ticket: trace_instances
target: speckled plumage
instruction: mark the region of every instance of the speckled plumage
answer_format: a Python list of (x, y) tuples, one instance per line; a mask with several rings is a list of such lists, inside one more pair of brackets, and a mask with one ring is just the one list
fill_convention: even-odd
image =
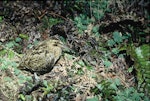
[(61, 41), (53, 39), (50, 39), (46, 40), (42, 42), (41, 42), (37, 45), (31, 49), (27, 51), (21, 59), (21, 61), (18, 67), (20, 69), (27, 70), (31, 72), (31, 73), (44, 74), (50, 72), (53, 68), (53, 67), (59, 59), (61, 57), (62, 53), (62, 45)]

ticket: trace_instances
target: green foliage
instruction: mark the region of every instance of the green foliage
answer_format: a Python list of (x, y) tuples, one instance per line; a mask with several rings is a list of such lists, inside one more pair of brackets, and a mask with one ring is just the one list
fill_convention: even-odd
[(107, 41), (108, 46), (113, 46), (117, 43), (112, 39), (111, 39)]
[(88, 70), (92, 70), (94, 68), (91, 66), (87, 64), (89, 63), (82, 61), (84, 60), (81, 60), (76, 63), (78, 64), (82, 67), (86, 67)]
[(113, 63), (108, 60), (104, 60), (104, 64), (106, 67), (110, 67), (112, 64)]
[(100, 20), (102, 17), (103, 19), (103, 17), (105, 13), (106, 12), (110, 12), (110, 9), (108, 8), (109, 2), (109, 0), (95, 0), (93, 1), (89, 1), (90, 9), (91, 9), (91, 13), (92, 17), (93, 17), (97, 20)]
[[(101, 82), (93, 89), (93, 91), (96, 95), (96, 96), (87, 100), (88, 101), (97, 101), (98, 99), (97, 95), (101, 95), (102, 98), (107, 101), (109, 100), (114, 101), (120, 101), (128, 99), (126, 100), (129, 101), (139, 101), (144, 99), (145, 101), (144, 94), (142, 93), (138, 93), (134, 88), (120, 89), (119, 89), (121, 85), (119, 80), (111, 81), (108, 80), (108, 81), (105, 80)], [(74, 19), (74, 21), (78, 29), (79, 34), (83, 34), (87, 28), (88, 24), (94, 24), (92, 23), (103, 18), (106, 12), (111, 12), (111, 11), (108, 6), (109, 6), (109, 0), (96, 0), (92, 1), (87, 2), (90, 6), (90, 17), (89, 17), (84, 13), (80, 14), (79, 16)], [(127, 34), (116, 31), (112, 33), (112, 39), (109, 39), (107, 42), (106, 48), (107, 46), (110, 50), (107, 49), (103, 51), (104, 55), (100, 57), (103, 59), (103, 62), (106, 68), (112, 65), (111, 59), (110, 58), (112, 54), (117, 56), (121, 55), (118, 53), (121, 51), (120, 46), (125, 44), (124, 43), (124, 41), (129, 40), (130, 42), (130, 38), (133, 37), (132, 34)], [(148, 65), (150, 65), (147, 59), (146, 61), (148, 62), (143, 62), (145, 61), (145, 56), (143, 56), (142, 52), (145, 53), (146, 56), (149, 57), (149, 55), (144, 51), (146, 51), (150, 50), (150, 49), (146, 48), (144, 48), (146, 46), (139, 48), (135, 49), (137, 48), (132, 49), (135, 51), (134, 54), (131, 51), (128, 53), (133, 55), (136, 54), (137, 56), (133, 59), (137, 60), (135, 64), (139, 64), (134, 66), (138, 69), (135, 70), (137, 70), (139, 74), (138, 74), (140, 78), (144, 77), (145, 78), (141, 80), (142, 82), (145, 81), (150, 84), (148, 79), (146, 78), (150, 78), (150, 77), (148, 74), (150, 73)], [(97, 26), (93, 26), (92, 31), (92, 35), (93, 33), (97, 35), (99, 27)], [(134, 67), (130, 67), (127, 71), (131, 73), (133, 71)], [(81, 61), (78, 63), (81, 67), (85, 65), (86, 64)], [(84, 72), (80, 68), (78, 73), (81, 74)], [(94, 53), (95, 55), (95, 51), (92, 51), (89, 53), (90, 55)], [(130, 29), (134, 32), (139, 29)], [(129, 50), (128, 48), (124, 48), (127, 49), (128, 52)], [(144, 49), (142, 51), (141, 48), (143, 48)], [(122, 56), (125, 54), (121, 54)], [(144, 74), (144, 76), (142, 75), (140, 74)], [(78, 9), (80, 9), (79, 6)], [(125, 43), (126, 45), (127, 43), (127, 42)], [(146, 86), (148, 86), (147, 84)], [(137, 99), (136, 97), (137, 95)], [(88, 45), (88, 42), (87, 43)], [(142, 69), (139, 69), (140, 68)]]
[(92, 30), (93, 33), (97, 33), (99, 29), (99, 26), (94, 26)]
[(84, 67), (85, 65), (85, 63), (81, 60), (77, 62), (81, 67)]
[(77, 17), (75, 17), (74, 21), (78, 29), (78, 31), (80, 34), (84, 34), (82, 33), (87, 29), (88, 23), (89, 25), (92, 21), (92, 19), (91, 19), (85, 15), (81, 14)]
[[(1, 62), (0, 66), (0, 70), (5, 70), (10, 67), (16, 67), (17, 65), (17, 63), (10, 60), (13, 58), (14, 58), (15, 54), (14, 51), (7, 49), (2, 49), (0, 52), (0, 64)], [(5, 57), (5, 58), (4, 59), (4, 57)]]
[(128, 54), (129, 55), (130, 55), (134, 62), (134, 69), (135, 69), (137, 73), (138, 85), (141, 86), (142, 86), (143, 83), (145, 85), (142, 87), (144, 92), (148, 92), (150, 95), (150, 90), (149, 90), (150, 88), (150, 84), (149, 86), (150, 82), (150, 78), (149, 80), (150, 76), (149, 75), (150, 71), (150, 67), (149, 69), (150, 65), (149, 58), (150, 58), (150, 54), (149, 49), (150, 51), (150, 45), (145, 44), (138, 47), (136, 47), (132, 44), (130, 45), (126, 48), (126, 50)]
[(90, 101), (96, 101), (95, 98), (97, 99), (98, 96), (101, 96), (102, 100), (105, 101), (149, 101), (149, 98), (144, 95), (144, 93), (140, 93), (134, 88), (133, 87), (125, 88), (122, 86), (119, 79), (113, 79), (115, 80), (110, 79), (108, 80), (103, 80), (98, 84), (97, 85), (93, 90), (92, 88), (92, 92), (93, 92), (97, 95), (93, 98), (91, 98)]
[(17, 65), (17, 63), (15, 62), (13, 62), (4, 58), (0, 58), (0, 62), (1, 62), (0, 66), (0, 70), (5, 70), (9, 68), (10, 67), (14, 67), (14, 69)]
[(23, 94), (19, 94), (19, 96), (20, 100), (25, 101), (26, 98), (25, 97)]
[[(76, 25), (78, 28), (78, 32), (81, 34), (83, 34), (85, 30), (86, 30), (88, 25), (96, 21), (102, 19), (105, 13), (105, 12), (109, 12), (111, 10), (108, 8), (109, 4), (109, 0), (98, 0), (90, 1), (86, 2), (86, 3), (79, 0), (78, 2), (79, 2), (83, 5), (81, 6), (87, 5), (85, 10), (84, 8), (83, 10), (83, 13), (78, 16), (74, 18), (74, 21)], [(98, 32), (99, 28), (99, 25), (98, 27), (97, 25), (92, 28), (92, 33), (93, 33), (97, 36), (99, 36), (99, 30)], [(88, 15), (87, 12), (90, 12), (90, 16), (91, 17), (87, 16)], [(89, 9), (90, 7), (89, 11), (86, 11), (89, 6)]]
[(12, 40), (7, 42), (4, 46), (7, 52), (8, 51), (11, 50), (9, 51), (16, 53), (11, 49), (13, 49), (18, 52), (20, 52), (23, 47), (20, 45), (20, 43), (22, 40), (22, 38), (18, 37), (16, 37), (16, 38)]
[(119, 51), (119, 49), (117, 48), (112, 48), (112, 53), (116, 55), (118, 55)]
[(27, 45), (28, 49), (32, 48), (32, 47), (37, 45), (39, 42), (40, 41), (36, 40), (32, 43)]
[[(26, 82), (31, 82), (32, 78), (33, 77), (22, 75), (21, 73), (17, 75), (18, 79), (20, 84), (22, 84)], [(15, 68), (15, 72), (19, 69), (16, 68)], [(19, 71), (20, 71), (21, 70), (19, 70)]]
[[(103, 18), (105, 13), (107, 12), (111, 12), (111, 10), (109, 8), (109, 0), (97, 0), (91, 1), (93, 0), (88, 1), (82, 0), (83, 1), (79, 0), (76, 0), (76, 1), (73, 7), (71, 7), (70, 10), (73, 11), (73, 9), (72, 8), (76, 9), (77, 10), (82, 12), (82, 15), (89, 16), (92, 18), (94, 18), (94, 20), (99, 20)], [(85, 22), (87, 21), (86, 19)]]
[(141, 93), (137, 92), (137, 90), (132, 87), (128, 88), (127, 88), (121, 91), (118, 91), (116, 96), (114, 96), (114, 100), (117, 101), (149, 101), (150, 99), (148, 97), (144, 96), (144, 93)]
[(5, 46), (9, 48), (13, 48), (13, 47), (18, 45), (15, 41), (11, 41), (7, 43), (6, 44)]
[(3, 20), (3, 16), (0, 16), (0, 22), (4, 21)]
[(82, 67), (78, 68), (77, 73), (79, 75), (83, 75), (85, 72), (84, 73), (83, 68), (86, 68), (88, 70), (93, 70), (93, 67), (88, 64), (89, 63), (82, 61), (84, 60), (80, 60), (76, 62), (75, 61), (74, 66), (78, 65)]
[(18, 43), (22, 41), (23, 40), (19, 37), (16, 37), (15, 39), (16, 40), (14, 41)]
[(4, 77), (4, 81), (8, 82), (12, 82), (13, 79), (9, 77)]
[[(4, 44), (5, 49), (7, 50), (14, 51), (12, 49), (13, 49), (18, 52), (19, 52), (19, 54), (22, 49), (23, 47), (19, 44), (22, 43), (23, 39), (28, 39), (28, 36), (24, 34), (19, 34), (19, 36), (11, 40)], [(15, 53), (16, 52), (14, 52), (14, 53)]]
[(117, 44), (120, 44), (124, 41), (122, 40), (129, 38), (127, 36), (123, 35), (119, 32), (115, 31), (114, 33), (113, 31), (113, 39), (111, 39), (107, 41), (108, 46), (112, 47)]
[(92, 28), (92, 33), (96, 36), (94, 37), (99, 37), (100, 35), (99, 31), (99, 27), (100, 26), (96, 25)]
[(49, 19), (48, 17), (48, 25), (51, 26), (55, 25), (62, 22), (62, 20), (50, 17)]
[(44, 95), (48, 95), (46, 94), (50, 93), (50, 91), (55, 87), (50, 83), (48, 83), (45, 79), (43, 83), (45, 87), (43, 87)]
[[(103, 80), (98, 84), (97, 85), (93, 90), (92, 88), (92, 93), (93, 91), (96, 95), (100, 95), (104, 101), (110, 100), (113, 101), (112, 98), (113, 100), (113, 95), (116, 95), (116, 88), (111, 86), (112, 83), (109, 81)], [(116, 86), (116, 85), (115, 84), (115, 86)]]
[[(77, 17), (75, 17), (74, 22), (78, 29), (79, 34), (83, 34), (85, 31), (86, 29), (87, 31), (87, 26), (93, 23), (94, 22), (96, 21), (92, 18), (89, 18), (89, 17), (83, 14), (81, 14)], [(100, 33), (99, 35), (99, 26), (97, 25), (93, 26), (92, 29), (91, 33), (92, 33), (97, 37), (99, 37)]]
[(121, 34), (120, 33), (115, 31), (114, 33), (113, 31), (113, 38), (116, 43), (120, 43), (123, 42), (123, 38)]
[(48, 28), (51, 28), (52, 26), (62, 22), (64, 22), (60, 19), (51, 17), (47, 17), (45, 16), (42, 20), (42, 25), (41, 30), (44, 30)]
[(16, 57), (20, 57), (20, 55), (13, 50), (12, 49), (17, 47), (19, 50), (20, 45), (18, 43), (22, 41), (23, 40), (19, 37), (18, 37), (13, 40), (8, 42), (4, 45), (3, 46), (1, 42), (0, 45), (2, 48), (0, 51), (0, 70), (5, 70), (9, 68), (16, 68), (17, 67), (17, 63), (14, 61), (12, 60)]
[(14, 73), (17, 77), (20, 73), (22, 71), (16, 68), (14, 69)]
[(99, 101), (99, 98), (95, 96), (96, 97), (90, 98), (89, 98), (85, 101)]
[(20, 33), (19, 36), (19, 38), (26, 39), (28, 39), (30, 37), (26, 34)]
[(131, 73), (132, 72), (134, 68), (133, 67), (129, 67), (127, 71), (127, 72)]
[(20, 100), (18, 101), (22, 100), (20, 101), (32, 101), (33, 99), (31, 95), (27, 95), (19, 94), (19, 98)]

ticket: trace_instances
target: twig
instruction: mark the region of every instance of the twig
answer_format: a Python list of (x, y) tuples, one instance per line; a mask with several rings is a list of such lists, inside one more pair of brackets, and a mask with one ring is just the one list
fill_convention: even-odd
[(64, 17), (58, 14), (51, 12), (49, 13), (48, 14), (57, 16), (67, 21), (69, 20)]

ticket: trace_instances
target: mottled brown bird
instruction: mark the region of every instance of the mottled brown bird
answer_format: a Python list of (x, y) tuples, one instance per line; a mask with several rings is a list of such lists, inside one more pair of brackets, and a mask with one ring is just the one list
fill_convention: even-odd
[(42, 42), (41, 42), (37, 45), (31, 49), (27, 51), (23, 57), (22, 56), (21, 61), (18, 67), (20, 69), (30, 71), (32, 73), (43, 74), (50, 72), (53, 68), (56, 63), (60, 58), (62, 54), (62, 49), (63, 43), (62, 45), (61, 41), (54, 39), (49, 39), (47, 40), (46, 40)]

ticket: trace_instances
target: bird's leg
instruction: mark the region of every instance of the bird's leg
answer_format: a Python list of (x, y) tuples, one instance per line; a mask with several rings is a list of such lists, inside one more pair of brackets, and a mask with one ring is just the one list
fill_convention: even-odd
[(39, 75), (38, 77), (37, 73), (34, 72), (33, 81), (35, 82), (39, 82), (40, 80)]

